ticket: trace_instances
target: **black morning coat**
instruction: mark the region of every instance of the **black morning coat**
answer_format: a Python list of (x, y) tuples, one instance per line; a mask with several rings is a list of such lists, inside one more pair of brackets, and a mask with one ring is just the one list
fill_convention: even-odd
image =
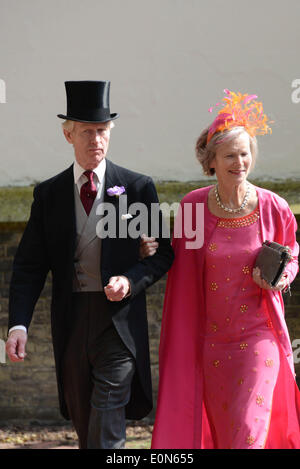
[[(48, 272), (52, 274), (51, 326), (61, 414), (69, 419), (63, 392), (62, 361), (72, 322), (71, 306), (76, 228), (74, 200), (73, 164), (67, 170), (36, 186), (30, 216), (14, 260), (10, 290), (9, 313), (9, 328), (21, 324), (29, 328), (35, 305), (43, 288)], [(131, 281), (131, 295), (119, 302), (108, 302), (114, 324), (120, 336), (136, 359), (136, 371), (132, 384), (131, 398), (126, 410), (126, 417), (130, 419), (141, 419), (152, 410), (152, 394), (145, 289), (163, 276), (169, 269), (173, 261), (173, 251), (170, 244), (170, 240), (161, 234), (157, 237), (159, 247), (155, 255), (139, 261), (139, 251), (140, 239), (118, 237), (118, 225), (116, 237), (102, 239), (101, 272), (103, 285), (106, 286), (111, 276), (124, 275)], [(127, 206), (135, 202), (143, 202), (149, 208), (149, 222), (151, 203), (158, 203), (156, 190), (151, 178), (123, 168), (107, 160), (105, 179), (105, 202), (114, 203), (118, 214), (118, 198), (107, 196), (107, 188), (115, 186), (124, 186), (127, 197)], [(162, 222), (160, 213), (160, 229)]]

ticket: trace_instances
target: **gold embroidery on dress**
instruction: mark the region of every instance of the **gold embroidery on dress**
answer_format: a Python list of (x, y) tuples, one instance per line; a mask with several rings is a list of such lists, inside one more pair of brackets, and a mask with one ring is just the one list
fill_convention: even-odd
[(217, 224), (218, 227), (227, 228), (239, 228), (251, 225), (255, 223), (256, 223), (259, 218), (259, 209), (257, 208), (250, 214), (243, 217), (237, 218), (219, 218)]
[(269, 318), (267, 321), (267, 327), (269, 328), (273, 328), (273, 325), (271, 320)]
[(273, 367), (274, 362), (273, 361), (273, 360), (268, 358), (268, 359), (265, 360), (265, 365), (268, 367)]
[(256, 404), (261, 407), (262, 406), (264, 405), (264, 397), (260, 395), (257, 395), (256, 400)]
[(250, 274), (250, 267), (247, 265), (243, 267), (242, 271), (245, 275)]
[(248, 346), (248, 344), (246, 343), (241, 343), (240, 346), (241, 351), (242, 350), (246, 350)]
[(250, 446), (252, 446), (255, 442), (255, 438), (251, 435), (249, 435), (246, 440), (246, 443)]

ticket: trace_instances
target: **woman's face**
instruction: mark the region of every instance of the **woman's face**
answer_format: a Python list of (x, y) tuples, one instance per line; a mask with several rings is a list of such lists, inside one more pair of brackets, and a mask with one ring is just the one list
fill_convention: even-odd
[(211, 163), (210, 168), (214, 168), (218, 182), (221, 182), (236, 185), (243, 183), (246, 179), (251, 169), (253, 159), (251, 154), (249, 133), (243, 131), (242, 133), (233, 138), (218, 145), (215, 157)]

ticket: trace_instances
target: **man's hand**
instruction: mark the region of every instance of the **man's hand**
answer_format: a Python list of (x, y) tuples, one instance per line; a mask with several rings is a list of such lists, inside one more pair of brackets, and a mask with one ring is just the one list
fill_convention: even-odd
[(11, 331), (9, 335), (8, 339), (6, 343), (6, 352), (11, 362), (18, 362), (23, 361), (26, 356), (25, 348), (27, 340), (27, 333), (22, 330), (16, 329)]
[(267, 283), (263, 278), (262, 280), (261, 273), (259, 267), (257, 267), (253, 269), (253, 279), (256, 284), (262, 288), (265, 289), (276, 291), (280, 291), (286, 288), (288, 284), (288, 280), (287, 275), (284, 274), (280, 280), (275, 287), (273, 287)]
[(104, 287), (104, 291), (108, 300), (111, 301), (120, 301), (127, 296), (130, 292), (130, 283), (126, 276), (114, 276), (109, 279), (109, 280), (108, 286)]
[(156, 243), (156, 238), (152, 237), (147, 237), (144, 233), (141, 237), (139, 252), (140, 258), (143, 259), (149, 256), (153, 256), (156, 252), (159, 245), (157, 241)]

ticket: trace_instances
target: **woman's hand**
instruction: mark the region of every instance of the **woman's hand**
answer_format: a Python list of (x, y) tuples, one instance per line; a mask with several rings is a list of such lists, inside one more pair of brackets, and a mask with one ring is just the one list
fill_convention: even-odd
[(145, 257), (152, 256), (155, 254), (159, 245), (155, 238), (153, 237), (147, 237), (144, 233), (141, 237), (139, 253), (141, 259), (144, 259)]
[(263, 288), (269, 290), (277, 291), (281, 291), (287, 287), (288, 285), (288, 278), (287, 274), (283, 274), (283, 275), (278, 283), (275, 287), (273, 287), (267, 283), (264, 279), (261, 278), (261, 272), (259, 268), (260, 267), (257, 267), (253, 269), (253, 279), (256, 284), (261, 288)]

